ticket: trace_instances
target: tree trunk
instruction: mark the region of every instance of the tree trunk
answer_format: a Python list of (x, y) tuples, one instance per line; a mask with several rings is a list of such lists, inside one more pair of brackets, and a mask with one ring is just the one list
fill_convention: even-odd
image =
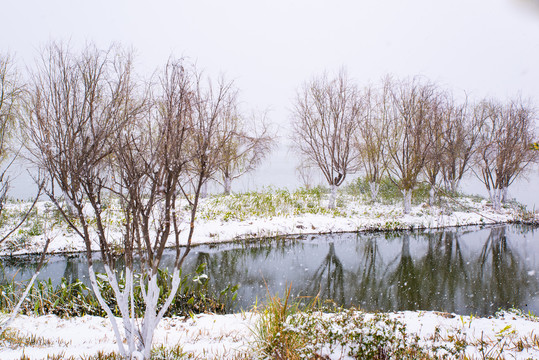
[(435, 197), (435, 191), (434, 186), (431, 186), (429, 192), (429, 206), (433, 206), (434, 205)]
[[(158, 306), (160, 291), (157, 281), (157, 274), (152, 274), (150, 270), (147, 274), (148, 281), (147, 284), (147, 291), (143, 291), (142, 293), (146, 309), (142, 325), (140, 353), (140, 358), (149, 360), (151, 357), (151, 352), (153, 340), (156, 328), (169, 308), (176, 295), (180, 285), (180, 275), (178, 267), (176, 267), (173, 272), (171, 287), (171, 291), (163, 304), (158, 311)], [(141, 287), (145, 287), (141, 281)]]
[(225, 176), (223, 185), (224, 187), (224, 194), (226, 195), (230, 195), (231, 191), (231, 179), (230, 177), (226, 177)]
[(331, 186), (331, 191), (328, 206), (329, 209), (335, 209), (336, 207), (337, 188), (337, 186), (333, 184)]
[(208, 194), (208, 181), (204, 182), (201, 188), (200, 194), (200, 198), (206, 198)]
[(508, 187), (503, 187), (501, 190), (502, 195), (501, 196), (501, 201), (502, 203), (506, 203), (509, 199), (508, 198)]
[(110, 286), (113, 290), (117, 303), (118, 308), (123, 321), (124, 333), (128, 347), (128, 353), (133, 354), (136, 350), (136, 337), (137, 339), (135, 320), (131, 310), (135, 310), (130, 307), (130, 301), (132, 300), (133, 292), (133, 280), (134, 282), (133, 270), (130, 266), (126, 266), (125, 275), (125, 282), (123, 292), (120, 287), (116, 275), (116, 271), (112, 270), (109, 265), (105, 264), (104, 266)]
[(452, 193), (456, 193), (457, 192), (459, 183), (458, 180), (454, 179), (453, 178), (450, 182), (450, 189)]
[(372, 180), (369, 184), (371, 195), (371, 201), (374, 202), (376, 201), (378, 195), (379, 189), (379, 184), (373, 181)]
[(495, 188), (491, 190), (489, 190), (489, 196), (493, 206), (494, 210), (498, 212), (501, 210), (502, 190), (503, 189), (499, 189)]
[(105, 301), (102, 296), (99, 286), (98, 286), (95, 272), (93, 268), (93, 264), (90, 263), (88, 266), (89, 277), (92, 289), (100, 305), (105, 311), (110, 322), (111, 322), (116, 341), (118, 345), (120, 354), (121, 356), (126, 357), (132, 354), (128, 354), (125, 349), (115, 316), (113, 314), (110, 308)]
[(401, 190), (401, 191), (403, 195), (403, 210), (404, 214), (409, 214), (411, 211), (411, 205), (412, 191), (410, 188), (409, 190), (405, 189)]
[(148, 275), (151, 276), (148, 280), (147, 285), (147, 291), (144, 295), (144, 302), (146, 307), (142, 327), (142, 345), (140, 349), (144, 359), (150, 360), (152, 343), (155, 330), (158, 324), (156, 310), (160, 290), (157, 284), (157, 274), (150, 274)]

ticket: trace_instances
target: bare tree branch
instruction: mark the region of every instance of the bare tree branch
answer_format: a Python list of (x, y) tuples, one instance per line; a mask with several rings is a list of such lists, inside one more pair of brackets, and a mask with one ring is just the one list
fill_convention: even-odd
[(475, 113), (483, 119), (484, 123), (480, 133), (478, 149), (475, 155), (475, 167), (474, 172), (487, 189), (495, 209), (500, 211), (502, 203), (506, 201), (507, 189), (531, 164), (536, 163), (539, 159), (537, 152), (530, 150), (529, 145), (536, 136), (535, 124), (537, 117), (531, 105), (518, 98), (504, 104), (492, 100), (484, 101), (476, 106)]
[(358, 154), (357, 149), (354, 145), (354, 135), (359, 125), (359, 119), (361, 108), (361, 99), (357, 87), (351, 83), (345, 72), (341, 71), (334, 79), (330, 79), (325, 75), (305, 83), (295, 99), (292, 117), (293, 135), (292, 140), (301, 157), (310, 165), (318, 167), (332, 189), (329, 205), (329, 209), (335, 207), (336, 193), (337, 187), (342, 184), (348, 174), (358, 171)]
[(429, 135), (431, 120), (438, 117), (438, 113), (440, 97), (437, 86), (420, 78), (414, 78), (395, 82), (387, 78), (384, 86), (388, 88), (391, 95), (391, 105), (388, 110), (390, 114), (385, 136), (388, 155), (387, 160), (391, 162), (388, 167), (390, 179), (397, 185), (403, 194), (404, 202), (404, 212), (409, 213), (411, 209), (411, 194), (428, 160), (429, 153), (433, 140)]

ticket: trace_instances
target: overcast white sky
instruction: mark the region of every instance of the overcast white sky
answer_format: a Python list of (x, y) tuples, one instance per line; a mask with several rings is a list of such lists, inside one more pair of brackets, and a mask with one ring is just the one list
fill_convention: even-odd
[[(298, 86), (307, 79), (325, 70), (334, 72), (343, 66), (360, 84), (374, 82), (389, 73), (398, 76), (424, 75), (459, 94), (465, 91), (473, 97), (493, 96), (503, 98), (519, 93), (539, 103), (539, 0), (371, 0), (365, 1), (277, 0), (267, 1), (245, 0), (149, 1), (129, 0), (18, 0), (5, 2), (2, 6), (0, 51), (14, 54), (21, 68), (32, 64), (41, 47), (51, 40), (69, 41), (74, 48), (91, 41), (102, 47), (108, 47), (112, 41), (136, 49), (139, 70), (148, 74), (165, 63), (170, 55), (189, 57), (211, 74), (223, 73), (236, 82), (246, 107), (257, 109), (271, 109), (269, 117), (272, 122), (282, 125), (283, 137), (288, 122), (290, 103)], [(272, 184), (279, 186), (295, 185), (294, 164), (283, 145), (258, 175), (248, 181), (251, 185)]]

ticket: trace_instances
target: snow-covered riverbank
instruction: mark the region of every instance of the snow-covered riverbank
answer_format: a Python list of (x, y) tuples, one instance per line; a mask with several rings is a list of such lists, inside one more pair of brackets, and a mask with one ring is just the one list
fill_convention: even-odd
[[(473, 197), (460, 197), (458, 201), (441, 207), (422, 204), (414, 206), (410, 214), (403, 214), (400, 204), (366, 204), (349, 197), (342, 197), (336, 210), (325, 210), (323, 197), (299, 196), (290, 193), (268, 193), (261, 199), (259, 195), (248, 194), (228, 197), (211, 197), (202, 201), (196, 225), (194, 244), (226, 242), (241, 239), (303, 234), (426, 228), (502, 223), (520, 220), (523, 212), (518, 206), (510, 206), (496, 213), (486, 200)], [(408, 336), (419, 336), (419, 342), (429, 348), (433, 346), (465, 344), (465, 354), (471, 358), (481, 358), (487, 354), (495, 358), (499, 352), (503, 357), (519, 359), (539, 358), (539, 339), (536, 334), (539, 323), (536, 318), (508, 313), (492, 318), (479, 318), (434, 312), (406, 311), (386, 315), (405, 324)], [(19, 316), (11, 328), (15, 337), (35, 336), (33, 345), (18, 346), (5, 340), (0, 347), (0, 359), (20, 359), (23, 354), (31, 359), (40, 359), (54, 354), (63, 357), (94, 355), (100, 352), (109, 353), (117, 350), (109, 321), (103, 318), (87, 316), (63, 319), (51, 315), (38, 317)], [(222, 315), (203, 314), (188, 318), (166, 318), (160, 323), (155, 340), (155, 346), (163, 345), (170, 349), (180, 344), (182, 351), (203, 359), (250, 358), (253, 354), (254, 328), (260, 314), (253, 312)], [(49, 252), (71, 252), (84, 250), (82, 240), (63, 223), (50, 202), (40, 201), (35, 212), (16, 234), (2, 245), (1, 254), (19, 254), (39, 252), (46, 237), (53, 238)], [(122, 215), (113, 203), (108, 206), (109, 237), (120, 240)], [(30, 204), (24, 203), (9, 203), (7, 210), (8, 216), (1, 231), (5, 231)], [(346, 359), (341, 350), (324, 346), (325, 353), (331, 359)], [(327, 318), (334, 315), (322, 314)]]
[[(389, 313), (389, 317), (406, 325), (406, 332), (409, 337), (419, 336), (421, 345), (428, 347), (439, 346), (445, 344), (452, 349), (457, 341), (465, 346), (465, 354), (471, 359), (482, 359), (486, 353), (493, 358), (500, 356), (507, 359), (539, 359), (539, 339), (537, 332), (539, 325), (538, 319), (509, 313), (502, 313), (492, 318), (480, 318), (433, 312), (406, 312)], [(253, 343), (255, 339), (254, 327), (259, 318), (258, 314), (251, 312), (233, 315), (198, 315), (191, 318), (165, 318), (158, 327), (155, 339), (155, 346), (165, 345), (168, 349), (179, 345), (184, 353), (191, 353), (196, 359), (233, 359), (243, 355), (247, 358), (253, 356)], [(0, 349), (0, 359), (20, 359), (23, 353), (30, 359), (42, 359), (50, 355), (60, 355), (64, 358), (94, 355), (99, 352), (108, 353), (116, 351), (116, 347), (112, 329), (108, 320), (103, 318), (87, 316), (79, 318), (61, 319), (53, 315), (37, 317), (19, 316), (11, 328), (27, 336), (34, 335), (47, 345), (27, 346), (19, 346), (4, 344)], [(329, 359), (349, 359), (337, 348), (326, 347), (323, 355), (329, 355)]]
[[(383, 230), (430, 228), (483, 224), (503, 223), (518, 220), (521, 215), (518, 208), (513, 206), (508, 207), (496, 213), (486, 200), (473, 197), (461, 197), (457, 202), (441, 207), (422, 204), (414, 206), (409, 214), (403, 214), (401, 204), (365, 204), (356, 200), (352, 197), (341, 197), (341, 203), (335, 211), (325, 209), (323, 200), (304, 197), (293, 198), (291, 194), (284, 196), (280, 193), (270, 194), (270, 200), (254, 198), (250, 194), (227, 197), (211, 197), (202, 201), (196, 223), (193, 244), (218, 243), (250, 238), (259, 238), (290, 235)], [(40, 252), (47, 236), (53, 239), (49, 247), (49, 253), (85, 251), (83, 241), (59, 219), (58, 214), (54, 215), (54, 207), (50, 202), (42, 201), (37, 204), (36, 216), (30, 218), (20, 230), (1, 246), (0, 255)], [(120, 211), (111, 205), (108, 213), (110, 226), (107, 235), (120, 241), (122, 216)], [(7, 211), (13, 214), (21, 213), (30, 204), (22, 203), (8, 204)], [(182, 244), (186, 244), (188, 223), (185, 219), (182, 224)], [(10, 224), (8, 220), (0, 232), (7, 232)], [(280, 199), (287, 196), (286, 202)], [(15, 221), (15, 214), (11, 223)]]

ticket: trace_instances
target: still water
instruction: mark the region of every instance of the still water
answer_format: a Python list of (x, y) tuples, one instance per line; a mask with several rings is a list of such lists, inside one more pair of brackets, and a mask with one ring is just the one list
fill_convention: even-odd
[[(211, 288), (218, 291), (230, 284), (239, 284), (237, 300), (230, 311), (249, 309), (257, 302), (262, 303), (267, 295), (283, 294), (287, 286), (291, 286), (292, 297), (312, 297), (318, 295), (320, 299), (332, 299), (339, 305), (360, 307), (367, 310), (434, 310), (466, 314), (487, 315), (512, 306), (539, 314), (539, 232), (533, 227), (514, 225), (487, 227), (466, 227), (444, 230), (381, 233), (355, 233), (307, 236), (287, 239), (200, 246), (193, 247), (183, 272), (191, 272), (199, 263), (206, 263)], [(71, 281), (87, 278), (85, 259), (82, 255), (54, 255), (39, 276), (57, 282), (63, 277)], [(3, 281), (14, 279), (30, 279), (35, 266), (35, 258), (13, 258), (5, 257), (0, 259)], [(169, 252), (164, 259), (164, 266), (173, 264), (173, 253)]]

